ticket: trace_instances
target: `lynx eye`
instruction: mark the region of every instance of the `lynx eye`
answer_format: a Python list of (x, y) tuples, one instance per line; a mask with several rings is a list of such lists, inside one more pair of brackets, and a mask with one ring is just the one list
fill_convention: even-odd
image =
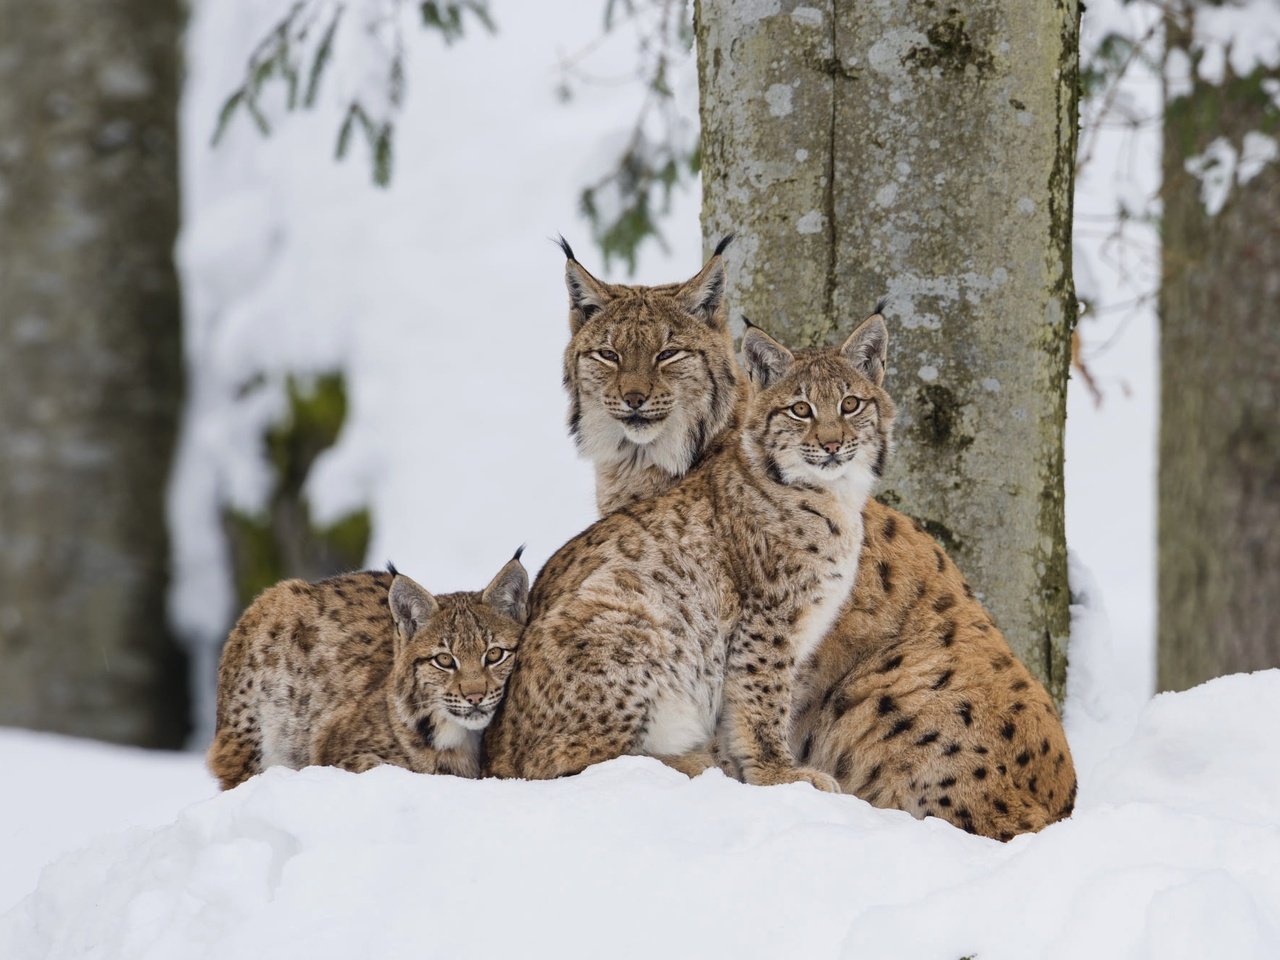
[(842, 414), (847, 415), (851, 415), (860, 411), (865, 405), (867, 401), (861, 398), (851, 395), (845, 397), (841, 402), (840, 409)]
[(812, 409), (809, 403), (802, 401), (798, 401), (789, 407), (789, 412), (793, 417), (803, 420), (808, 419), (812, 413)]
[(509, 651), (501, 647), (495, 646), (489, 648), (484, 655), (484, 660), (485, 664), (492, 666), (500, 663), (508, 657)]
[(666, 349), (657, 354), (656, 359), (655, 357), (656, 362), (661, 363), (681, 355), (683, 351), (676, 349)]
[(601, 349), (596, 351), (596, 356), (603, 361), (610, 363), (617, 363), (620, 357), (614, 351), (606, 349)]
[(431, 658), (431, 663), (439, 669), (450, 671), (456, 669), (456, 661), (449, 653), (439, 653)]

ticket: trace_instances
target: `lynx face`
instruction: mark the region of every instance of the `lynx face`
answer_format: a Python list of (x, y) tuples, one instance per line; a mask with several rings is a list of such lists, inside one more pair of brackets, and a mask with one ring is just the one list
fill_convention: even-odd
[(888, 332), (878, 312), (864, 321), (839, 350), (826, 349), (804, 350), (793, 353), (755, 327), (750, 327), (743, 339), (743, 357), (757, 390), (748, 407), (745, 436), (768, 467), (782, 482), (828, 486), (845, 477), (862, 477), (866, 488), (882, 474), (888, 454), (894, 409), (890, 396), (882, 389)]
[(571, 396), (569, 429), (583, 454), (598, 465), (656, 466), (674, 475), (682, 475), (729, 419), (736, 399), (737, 379), (723, 301), (724, 279), (722, 244), (700, 273), (684, 283), (650, 287), (606, 284), (596, 279), (577, 263), (566, 243), (566, 281), (570, 295), (570, 322), (572, 337), (565, 354), (564, 379)]
[(527, 612), (528, 578), (516, 555), (483, 592), (434, 596), (410, 579), (399, 574), (391, 585), (389, 600), (396, 627), (395, 661), (391, 680), (402, 720), (420, 729), (426, 720), (449, 721), (474, 731), (486, 727), (501, 702)]

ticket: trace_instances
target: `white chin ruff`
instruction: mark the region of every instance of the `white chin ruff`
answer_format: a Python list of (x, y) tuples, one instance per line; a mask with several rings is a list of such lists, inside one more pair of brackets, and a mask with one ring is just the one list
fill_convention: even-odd
[(661, 420), (649, 421), (642, 426), (638, 426), (619, 421), (623, 432), (627, 439), (633, 443), (642, 446), (652, 442), (659, 437), (667, 424), (665, 419)]
[(452, 722), (468, 730), (477, 731), (485, 729), (491, 721), (493, 714), (491, 712), (464, 717), (450, 713), (447, 718)]
[(853, 462), (852, 458), (844, 463), (824, 464), (815, 465), (806, 462), (805, 466), (814, 477), (823, 482), (829, 484), (845, 476)]

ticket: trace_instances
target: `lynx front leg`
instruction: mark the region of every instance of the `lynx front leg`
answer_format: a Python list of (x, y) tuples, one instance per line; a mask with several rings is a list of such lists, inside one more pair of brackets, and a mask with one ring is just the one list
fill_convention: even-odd
[(788, 740), (794, 669), (794, 659), (788, 639), (776, 626), (759, 618), (745, 618), (730, 641), (725, 673), (722, 741), (729, 756), (740, 765), (744, 782), (757, 785), (772, 785), (796, 782), (807, 782), (826, 792), (841, 793), (837, 780), (815, 768), (797, 767)]

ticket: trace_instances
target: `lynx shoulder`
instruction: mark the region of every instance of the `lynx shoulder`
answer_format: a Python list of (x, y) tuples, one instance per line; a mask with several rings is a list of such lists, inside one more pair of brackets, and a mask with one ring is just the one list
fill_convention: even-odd
[(344, 574), (314, 583), (290, 579), (268, 589), (244, 612), (228, 638), (220, 665), (215, 738), (208, 754), (209, 767), (226, 790), (270, 766), (332, 765), (359, 772), (381, 764), (393, 764), (420, 772), (479, 776), (481, 734), (502, 699), (527, 608), (528, 577), (517, 554), (482, 592), (433, 595), (409, 578), (391, 571)]

